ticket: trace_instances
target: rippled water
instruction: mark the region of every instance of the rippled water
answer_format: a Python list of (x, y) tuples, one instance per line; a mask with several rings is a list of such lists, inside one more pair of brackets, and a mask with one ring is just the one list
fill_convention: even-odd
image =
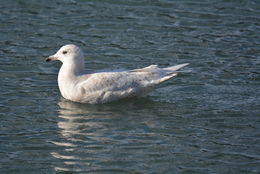
[[(86, 1), (60, 0), (56, 1), (18, 0), (0, 0), (0, 80), (0, 173), (162, 173), (260, 173), (260, 97), (259, 93), (260, 79), (260, 4), (258, 0), (202, 0), (198, 1), (186, 0), (158, 0)], [(60, 63), (45, 64), (44, 57), (53, 54), (61, 46), (68, 43), (80, 45), (86, 53), (87, 69), (93, 71), (102, 69), (137, 68), (154, 64), (166, 66), (189, 62), (188, 72), (182, 73), (174, 79), (166, 83), (147, 97), (102, 105), (84, 105), (66, 101), (60, 97), (56, 80)]]

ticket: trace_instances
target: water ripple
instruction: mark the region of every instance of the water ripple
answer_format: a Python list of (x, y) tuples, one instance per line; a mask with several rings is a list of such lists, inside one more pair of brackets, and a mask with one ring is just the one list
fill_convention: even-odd
[[(1, 0), (0, 5), (1, 38), (0, 91), (0, 159), (1, 164), (0, 173), (143, 173), (259, 173), (259, 87), (259, 49), (260, 3), (256, 0), (240, 0), (170, 1), (166, 0), (122, 1), (72, 1), (68, 0), (50, 1), (37, 1)], [(169, 66), (179, 63), (190, 62), (189, 73), (181, 73), (174, 80), (169, 81), (147, 97), (99, 106), (83, 105), (61, 100), (57, 84), (57, 74), (61, 63), (46, 64), (44, 60), (62, 45), (68, 43), (79, 44), (86, 53), (86, 65), (89, 71), (96, 71), (101, 69), (136, 68), (154, 64)]]

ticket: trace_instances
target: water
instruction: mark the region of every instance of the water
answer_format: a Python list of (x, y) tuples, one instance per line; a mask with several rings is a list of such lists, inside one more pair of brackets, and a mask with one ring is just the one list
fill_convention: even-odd
[[(259, 79), (260, 67), (260, 4), (258, 0), (204, 0), (198, 1), (186, 0), (180, 1), (160, 0), (88, 1), (60, 0), (56, 1), (18, 0), (0, 0), (0, 80), (0, 173), (152, 173), (260, 173), (260, 110)], [(189, 62), (188, 73), (183, 73), (162, 85), (147, 97), (102, 105), (84, 105), (66, 101), (60, 97), (56, 80), (60, 63), (56, 62), (48, 64), (44, 61), (47, 56), (53, 54), (61, 46), (69, 43), (78, 44), (86, 53), (87, 69), (91, 71), (122, 68), (131, 69), (156, 64), (166, 66)]]

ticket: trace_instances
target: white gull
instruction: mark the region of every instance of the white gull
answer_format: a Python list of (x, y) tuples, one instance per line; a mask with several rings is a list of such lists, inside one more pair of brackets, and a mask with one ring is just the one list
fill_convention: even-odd
[(78, 46), (70, 44), (62, 47), (53, 55), (48, 57), (46, 61), (60, 60), (62, 63), (58, 76), (58, 83), (61, 94), (64, 98), (75, 102), (95, 104), (101, 103), (105, 103), (129, 97), (143, 95), (149, 92), (153, 89), (159, 84), (177, 75), (179, 69), (183, 67), (188, 65), (188, 63), (178, 65), (165, 68), (160, 68), (155, 65), (151, 65), (145, 68), (123, 71), (115, 71), (101, 72), (88, 74), (84, 74), (84, 56), (82, 50)]

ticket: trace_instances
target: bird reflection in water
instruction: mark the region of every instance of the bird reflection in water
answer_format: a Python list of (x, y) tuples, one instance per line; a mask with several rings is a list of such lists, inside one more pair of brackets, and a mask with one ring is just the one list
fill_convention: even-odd
[[(124, 173), (128, 170), (129, 164), (133, 164), (142, 154), (149, 144), (158, 143), (163, 142), (162, 135), (154, 132), (153, 129), (157, 127), (158, 119), (161, 119), (160, 115), (166, 115), (162, 112), (168, 112), (164, 108), (165, 104), (161, 105), (148, 99), (134, 100), (120, 102), (102, 105), (92, 105), (76, 103), (61, 99), (59, 103), (58, 118), (58, 122), (57, 124), (60, 131), (60, 138), (52, 143), (57, 146), (57, 150), (50, 154), (59, 161), (55, 167), (55, 171), (83, 171), (104, 170), (108, 171), (112, 168), (118, 172)], [(140, 151), (137, 153), (132, 153), (135, 152)]]
[(66, 171), (85, 170), (89, 165), (95, 161), (94, 156), (96, 150), (105, 150), (101, 143), (110, 140), (104, 136), (106, 126), (104, 125), (109, 116), (109, 111), (104, 105), (103, 107), (92, 105), (81, 104), (68, 101), (62, 98), (58, 104), (59, 106), (58, 114), (59, 120), (57, 125), (60, 130), (61, 137), (62, 138), (58, 141), (51, 142), (58, 146), (60, 150), (50, 153), (53, 157), (62, 161), (63, 162), (58, 164), (60, 165), (55, 167), (55, 171)]

